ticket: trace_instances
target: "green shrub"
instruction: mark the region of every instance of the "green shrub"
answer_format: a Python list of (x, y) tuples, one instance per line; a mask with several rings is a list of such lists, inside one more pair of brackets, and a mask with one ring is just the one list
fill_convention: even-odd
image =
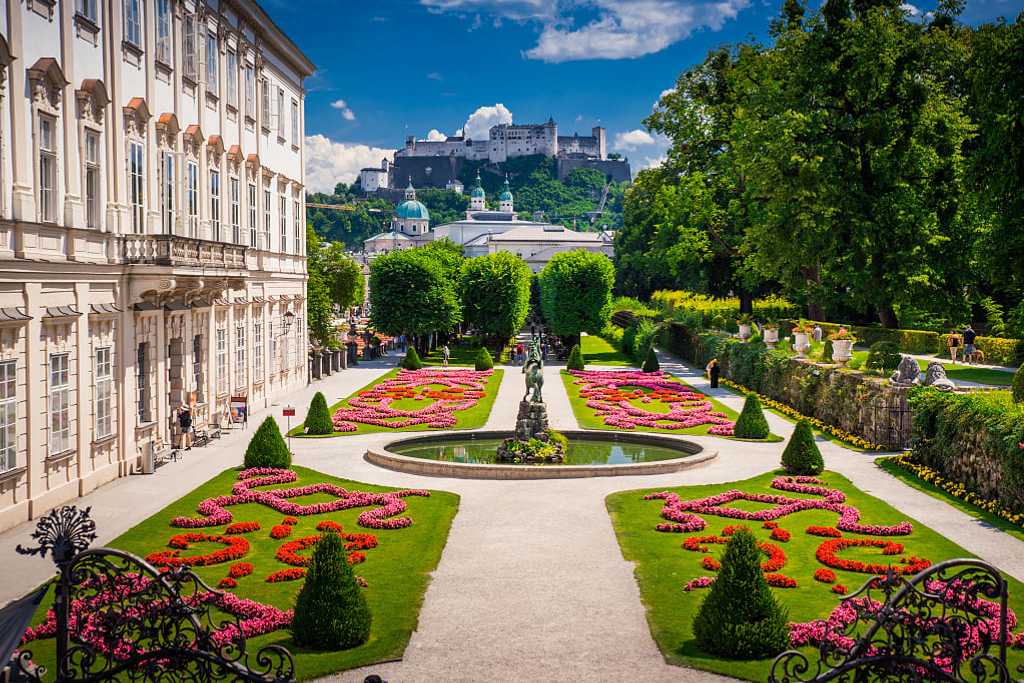
[(261, 424), (250, 441), (244, 456), (244, 468), (263, 467), (286, 468), (291, 466), (291, 455), (273, 416), (268, 416)]
[(781, 461), (787, 472), (793, 475), (813, 475), (820, 474), (824, 468), (822, 456), (815, 442), (810, 423), (806, 420), (800, 420), (784, 450)]
[(653, 345), (648, 348), (647, 356), (642, 365), (642, 371), (650, 373), (659, 371), (660, 367), (656, 352)]
[(637, 332), (637, 328), (635, 324), (630, 326), (623, 332), (622, 339), (622, 351), (627, 354), (631, 355), (634, 351)]
[(493, 359), (489, 351), (486, 347), (481, 347), (476, 355), (474, 363), (475, 370), (480, 371), (489, 370), (493, 368)]
[(561, 432), (552, 429), (548, 429), (549, 441), (553, 444), (560, 447), (562, 453), (566, 453), (569, 445), (568, 437)]
[(833, 345), (831, 340), (826, 339), (823, 344), (822, 356), (821, 358), (822, 362), (829, 363), (833, 362)]
[(1012, 383), (1012, 396), (1015, 403), (1024, 403), (1024, 362), (1022, 364), (1015, 374)]
[(786, 611), (779, 604), (767, 583), (761, 570), (761, 553), (750, 530), (742, 529), (734, 534), (726, 546), (718, 575), (693, 620), (693, 630), (698, 647), (706, 652), (728, 659), (761, 659), (771, 657), (787, 649), (789, 645)]
[(571, 350), (567, 362), (567, 369), (572, 370), (583, 371), (585, 367), (585, 359), (578, 343), (571, 348)]
[[(976, 347), (984, 353), (986, 363), (1008, 366), (1013, 366), (1024, 362), (1024, 340), (983, 336), (977, 336), (975, 343)], [(934, 351), (944, 353), (947, 349), (948, 335), (942, 335), (940, 348)]]
[(748, 393), (742, 411), (735, 423), (734, 437), (750, 439), (766, 439), (770, 431), (759, 400), (756, 394)]
[(860, 370), (863, 366), (867, 357), (863, 355), (855, 356), (847, 363), (847, 368), (855, 370)]
[(372, 616), (347, 558), (343, 542), (337, 534), (328, 532), (323, 534), (314, 549), (304, 585), (297, 596), (291, 628), (294, 640), (299, 645), (319, 650), (345, 650), (361, 645), (369, 639)]
[(868, 356), (866, 361), (866, 365), (869, 369), (883, 371), (893, 370), (898, 366), (901, 361), (901, 355), (900, 348), (897, 343), (886, 341), (880, 341), (871, 345)]
[(725, 329), (726, 325), (726, 319), (723, 315), (719, 314), (711, 318), (710, 324), (711, 328), (717, 330), (721, 330)]
[(658, 337), (661, 328), (650, 320), (641, 320), (638, 324), (633, 349), (632, 356), (638, 363), (642, 363), (645, 359), (649, 349), (655, 342)]
[(313, 397), (304, 422), (305, 433), (313, 435), (325, 435), (332, 434), (334, 430), (333, 424), (326, 400), (322, 392), (318, 391)]
[(406, 355), (400, 363), (401, 367), (408, 370), (417, 370), (423, 368), (423, 363), (414, 347), (410, 346), (407, 351)]

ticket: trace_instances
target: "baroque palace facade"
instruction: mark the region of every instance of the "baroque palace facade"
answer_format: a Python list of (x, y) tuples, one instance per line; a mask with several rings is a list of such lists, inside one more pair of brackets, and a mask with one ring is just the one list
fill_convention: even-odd
[(305, 228), (303, 154), (304, 81), (315, 67), (253, 0), (11, 0), (0, 5), (0, 505), (1, 530), (138, 469), (144, 452), (166, 450), (177, 436), (176, 410), (185, 403), (193, 405), (196, 425), (227, 421), (231, 397), (243, 397), (256, 409), (307, 383)]

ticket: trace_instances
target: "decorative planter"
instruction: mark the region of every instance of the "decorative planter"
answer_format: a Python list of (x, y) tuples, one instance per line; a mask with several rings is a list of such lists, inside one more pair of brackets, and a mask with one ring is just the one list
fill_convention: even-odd
[(832, 340), (833, 353), (832, 356), (835, 363), (844, 364), (851, 360), (852, 356), (852, 352), (853, 340)]
[(794, 348), (800, 357), (805, 357), (807, 350), (810, 348), (809, 337), (808, 333), (797, 333), (795, 331), (793, 335), (794, 339)]
[(773, 345), (777, 343), (779, 339), (779, 332), (777, 328), (764, 328), (763, 333), (763, 339), (765, 343), (769, 345)]
[(746, 339), (750, 337), (752, 329), (750, 324), (739, 324), (739, 335), (741, 339)]

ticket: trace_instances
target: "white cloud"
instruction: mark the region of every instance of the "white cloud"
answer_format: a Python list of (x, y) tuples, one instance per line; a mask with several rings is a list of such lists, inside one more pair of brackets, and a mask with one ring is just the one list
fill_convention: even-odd
[(363, 144), (335, 142), (323, 135), (318, 134), (305, 137), (306, 188), (312, 192), (332, 192), (338, 182), (352, 183), (363, 167), (378, 167), (383, 158), (393, 159), (394, 150), (372, 147)]
[(633, 150), (639, 147), (657, 144), (655, 138), (646, 131), (642, 129), (635, 129), (630, 131), (620, 132), (615, 135), (613, 143), (613, 148), (620, 150)]
[(448, 137), (443, 133), (436, 129), (431, 129), (427, 135), (426, 140), (431, 141), (445, 141)]
[(338, 99), (331, 103), (331, 107), (340, 111), (343, 118), (349, 121), (355, 120), (356, 116), (352, 110), (343, 99)]
[(725, 21), (735, 18), (740, 11), (749, 5), (750, 0), (419, 0), (434, 12), (453, 11), (467, 18), (470, 13), (488, 12), (498, 17), (540, 24), (542, 28), (536, 44), (524, 52), (525, 57), (550, 62), (561, 62), (578, 60), (635, 58), (660, 51), (672, 44), (688, 37), (693, 31), (703, 28), (719, 30)]
[(492, 126), (504, 123), (512, 123), (512, 112), (503, 104), (497, 103), (492, 106), (481, 106), (469, 116), (462, 129), (466, 138), (474, 140), (485, 140), (489, 138), (489, 131)]
[(900, 5), (901, 9), (906, 12), (912, 16), (918, 16), (921, 14), (921, 10), (913, 4), (908, 3), (904, 3)]
[(426, 78), (430, 80), (442, 81), (443, 79), (442, 75), (438, 72), (434, 71), (427, 74)]

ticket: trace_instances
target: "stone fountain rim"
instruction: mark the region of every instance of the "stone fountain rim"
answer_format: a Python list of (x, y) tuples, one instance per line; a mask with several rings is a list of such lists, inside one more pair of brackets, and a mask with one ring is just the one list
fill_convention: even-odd
[(422, 435), (393, 441), (382, 447), (369, 447), (363, 457), (370, 464), (405, 473), (435, 477), (502, 480), (515, 479), (544, 479), (589, 478), (601, 476), (626, 476), (664, 474), (691, 468), (707, 462), (717, 457), (717, 450), (709, 450), (694, 442), (675, 437), (644, 433), (624, 433), (599, 430), (558, 430), (570, 439), (577, 438), (610, 442), (621, 441), (672, 448), (687, 454), (683, 457), (646, 463), (632, 463), (612, 465), (549, 465), (457, 463), (431, 460), (401, 455), (388, 449), (398, 445), (414, 445), (446, 438), (452, 440), (501, 439), (513, 436), (513, 430), (477, 431)]

